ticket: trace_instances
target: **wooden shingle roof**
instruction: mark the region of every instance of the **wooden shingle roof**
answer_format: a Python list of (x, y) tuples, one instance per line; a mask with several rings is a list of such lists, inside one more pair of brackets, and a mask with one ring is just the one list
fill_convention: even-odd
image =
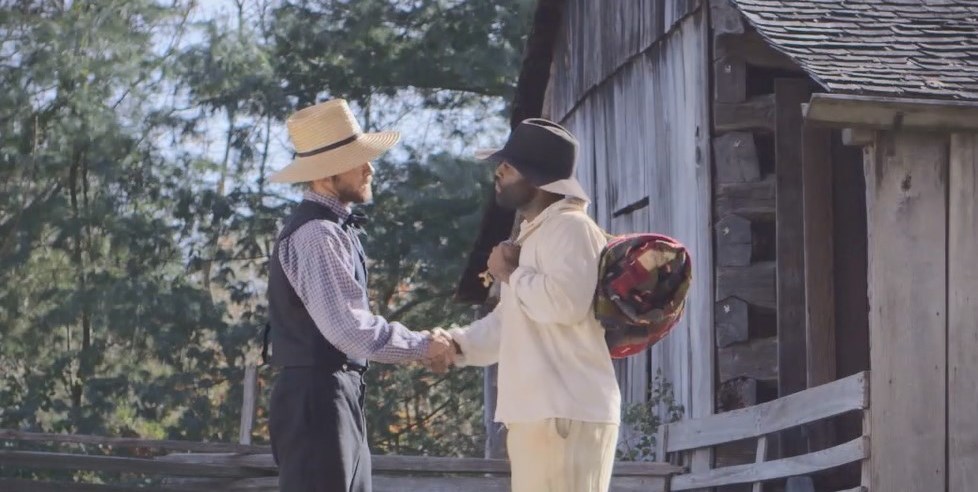
[(838, 93), (978, 101), (978, 0), (733, 0), (742, 13), (773, 46), (793, 59), (827, 90)]

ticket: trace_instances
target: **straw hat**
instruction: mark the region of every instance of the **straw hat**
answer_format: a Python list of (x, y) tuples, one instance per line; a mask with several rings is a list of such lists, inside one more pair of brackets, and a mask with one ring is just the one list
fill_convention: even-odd
[(342, 99), (334, 99), (305, 108), (292, 115), (286, 122), (296, 154), (294, 161), (268, 179), (273, 183), (299, 183), (312, 181), (341, 174), (377, 158), (396, 144), (400, 137), (399, 132), (391, 131), (375, 133), (363, 133), (346, 101)]

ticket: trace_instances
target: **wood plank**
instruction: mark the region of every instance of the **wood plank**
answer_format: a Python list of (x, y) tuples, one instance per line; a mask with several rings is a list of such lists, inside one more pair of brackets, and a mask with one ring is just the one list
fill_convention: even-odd
[(239, 466), (227, 465), (169, 462), (152, 459), (106, 456), (99, 456), (64, 453), (0, 450), (0, 466), (4, 466), (37, 469), (78, 470), (138, 473), (166, 475), (213, 477), (244, 477), (262, 475), (262, 471)]
[(775, 128), (774, 109), (774, 95), (756, 96), (749, 98), (745, 102), (737, 103), (716, 103), (714, 107), (714, 130), (719, 133), (733, 131), (752, 131), (773, 133)]
[[(685, 19), (680, 27), (683, 43), (682, 55), (673, 62), (677, 67), (672, 76), (674, 86), (683, 88), (682, 96), (674, 99), (674, 112), (681, 117), (685, 130), (672, 133), (677, 150), (672, 157), (695, 165), (682, 165), (679, 183), (685, 184), (691, 192), (679, 194), (684, 200), (676, 203), (678, 224), (686, 223), (689, 236), (687, 240), (703, 257), (696, 263), (702, 272), (700, 286), (691, 290), (691, 309), (697, 313), (687, 317), (689, 324), (686, 347), (688, 355), (686, 359), (691, 407), (686, 414), (693, 418), (704, 417), (714, 413), (716, 363), (713, 339), (713, 310), (715, 302), (713, 283), (713, 266), (711, 227), (712, 219), (710, 206), (713, 182), (709, 124), (710, 116), (708, 68), (709, 70), (709, 45), (706, 3), (696, 2), (702, 5), (697, 12)], [(693, 452), (689, 459), (689, 469), (695, 472), (711, 469), (714, 454), (709, 448)], [(687, 208), (692, 209), (692, 213), (680, 211)]]
[(747, 70), (744, 61), (735, 57), (725, 57), (716, 60), (713, 67), (714, 79), (714, 100), (718, 103), (741, 103), (745, 101), (747, 96)]
[(5, 478), (0, 478), (0, 491), (7, 492), (173, 492), (187, 489), (171, 487), (158, 487), (112, 484), (93, 484), (69, 482), (62, 482)]
[[(509, 464), (507, 460), (474, 458), (459, 458), (419, 456), (374, 455), (372, 459), (372, 468), (375, 472), (392, 473), (462, 473), (485, 474), (509, 474)], [(179, 453), (160, 457), (156, 460), (174, 463), (219, 465), (240, 467), (259, 470), (277, 470), (271, 454), (258, 454), (244, 455), (225, 453), (204, 454), (192, 453)], [(651, 462), (616, 462), (613, 472), (615, 476), (665, 476), (682, 471), (682, 468), (665, 463)]]
[(466, 477), (420, 476), (373, 476), (373, 490), (377, 492), (396, 492), (411, 491), (444, 492), (470, 491), (475, 492), (510, 492), (510, 477)]
[[(400, 492), (410, 490), (433, 492), (455, 492), (461, 490), (475, 492), (508, 492), (510, 488), (510, 479), (506, 477), (391, 476), (387, 475), (374, 475), (373, 480), (373, 490), (380, 492)], [(666, 490), (667, 481), (666, 477), (613, 477), (611, 483), (610, 492), (662, 492)], [(236, 481), (220, 489), (232, 492), (278, 492), (277, 477), (263, 477)]]
[(769, 176), (760, 181), (734, 184), (716, 184), (715, 205), (716, 217), (722, 217), (733, 214), (751, 219), (756, 218), (760, 219), (773, 220), (775, 213), (775, 180), (773, 176)]
[[(874, 490), (943, 490), (946, 485), (946, 373), (947, 329), (946, 264), (948, 141), (943, 135), (897, 133), (883, 135), (873, 150), (866, 168), (869, 251), (869, 319), (871, 358), (871, 438), (870, 479)], [(909, 438), (913, 446), (904, 445)]]
[[(776, 211), (777, 303), (779, 396), (788, 395), (807, 388), (805, 314), (805, 263), (802, 148), (802, 126), (801, 103), (808, 99), (810, 93), (808, 82), (803, 79), (776, 79), (775, 84), (776, 112), (775, 146), (776, 150)], [(800, 429), (785, 431), (780, 440), (780, 457), (800, 454), (806, 447)]]
[(772, 309), (776, 308), (776, 266), (774, 262), (759, 262), (746, 267), (717, 267), (716, 298), (721, 299), (736, 296), (751, 304)]
[(804, 118), (811, 122), (832, 127), (850, 127), (859, 126), (891, 130), (910, 129), (960, 131), (978, 131), (978, 103), (965, 101), (943, 101), (939, 100), (832, 94), (814, 94), (811, 99)]
[[(457, 458), (418, 456), (374, 455), (372, 459), (372, 469), (376, 472), (409, 472), (476, 473), (492, 473), (509, 474), (508, 460), (475, 458)], [(277, 469), (271, 454), (267, 453), (246, 455), (225, 453), (204, 454), (196, 453), (178, 453), (160, 457), (156, 460), (177, 463), (223, 465), (241, 467), (252, 469), (273, 471)]]
[(864, 438), (859, 438), (852, 441), (825, 450), (803, 455), (771, 461), (761, 464), (739, 465), (716, 469), (703, 473), (678, 475), (672, 479), (670, 490), (677, 491), (770, 480), (825, 471), (849, 463), (865, 459), (868, 455), (868, 444)]
[(241, 410), (241, 418), (239, 428), (239, 444), (250, 445), (252, 440), (251, 434), (253, 429), (256, 407), (257, 392), (258, 388), (257, 373), (256, 365), (250, 364), (246, 366), (243, 381), (243, 398)]
[(713, 139), (713, 152), (715, 159), (716, 183), (732, 183), (756, 181), (760, 179), (760, 166), (756, 147), (753, 135), (747, 132), (729, 132)]
[(722, 443), (758, 437), (845, 413), (865, 409), (868, 405), (868, 373), (864, 372), (752, 407), (718, 414), (704, 418), (684, 420), (667, 425), (668, 439), (666, 445), (666, 452), (672, 452), (711, 446)]
[(950, 148), (948, 246), (948, 389), (948, 459), (949, 491), (964, 491), (973, 489), (978, 481), (978, 389), (974, 378), (978, 371), (978, 331), (974, 325), (978, 315), (978, 298), (974, 294), (978, 284), (978, 263), (974, 259), (974, 253), (978, 248), (978, 160), (978, 133), (952, 135)]
[(234, 443), (182, 441), (178, 440), (154, 440), (138, 438), (123, 438), (76, 434), (44, 433), (26, 432), (9, 429), (0, 429), (0, 441), (45, 442), (67, 444), (76, 444), (123, 448), (136, 448), (155, 449), (169, 451), (187, 451), (207, 453), (219, 453), (226, 452), (243, 453), (270, 452), (270, 447), (265, 445), (243, 445)]
[(773, 310), (751, 305), (734, 295), (724, 299), (717, 303), (715, 312), (716, 326), (716, 340), (718, 348), (724, 348), (736, 343), (746, 342), (752, 339), (772, 337), (776, 336), (776, 316)]
[[(768, 440), (767, 436), (761, 436), (757, 439), (755, 464), (760, 464), (766, 461), (768, 450)], [(752, 492), (763, 492), (763, 482), (755, 482), (752, 487)]]

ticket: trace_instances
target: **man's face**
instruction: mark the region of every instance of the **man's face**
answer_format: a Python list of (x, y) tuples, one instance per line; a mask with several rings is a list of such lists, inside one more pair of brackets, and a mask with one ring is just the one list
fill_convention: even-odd
[(495, 174), (495, 179), (496, 201), (499, 206), (508, 209), (516, 210), (525, 207), (534, 198), (536, 189), (516, 169), (506, 162), (502, 162), (497, 168)]
[(344, 173), (331, 177), (332, 186), (338, 199), (344, 203), (354, 203), (361, 204), (370, 201), (372, 197), (372, 178), (374, 169), (371, 163), (367, 162), (360, 166)]

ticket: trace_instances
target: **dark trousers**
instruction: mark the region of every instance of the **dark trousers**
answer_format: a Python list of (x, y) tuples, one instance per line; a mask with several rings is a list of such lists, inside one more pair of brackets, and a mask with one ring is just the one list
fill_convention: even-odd
[(279, 487), (281, 492), (371, 492), (371, 462), (366, 436), (366, 427), (363, 410), (365, 388), (361, 374), (354, 371), (342, 371), (330, 372), (321, 368), (307, 367), (284, 367), (276, 380), (270, 403), (269, 427), (273, 456), (279, 469)]

